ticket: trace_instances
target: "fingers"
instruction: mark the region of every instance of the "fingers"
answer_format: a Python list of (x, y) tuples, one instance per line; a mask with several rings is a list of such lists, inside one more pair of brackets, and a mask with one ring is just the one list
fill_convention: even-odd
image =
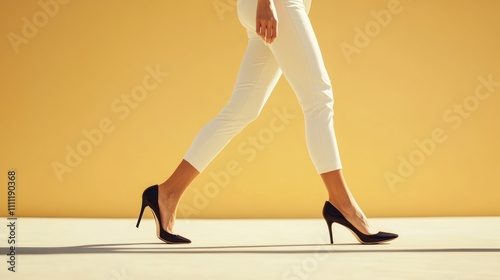
[(273, 42), (276, 38), (278, 33), (278, 23), (276, 11), (274, 4), (272, 0), (259, 0), (257, 4), (256, 19), (256, 32), (264, 41), (269, 44)]
[(259, 36), (267, 43), (272, 43), (276, 38), (278, 34), (278, 24), (276, 20), (272, 19), (273, 20), (258, 20), (256, 26), (256, 31)]

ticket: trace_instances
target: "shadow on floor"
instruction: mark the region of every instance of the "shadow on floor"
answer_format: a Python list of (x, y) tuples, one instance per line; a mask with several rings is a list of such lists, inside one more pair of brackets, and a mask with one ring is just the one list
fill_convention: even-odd
[[(388, 246), (391, 244), (362, 245), (358, 243), (352, 244), (308, 244), (276, 245), (252, 245), (230, 246), (203, 246), (192, 247), (189, 245), (171, 245), (163, 243), (120, 243), (118, 244), (94, 244), (74, 246), (50, 247), (20, 247), (16, 248), (16, 255), (45, 255), (68, 254), (306, 254), (320, 252), (325, 252), (334, 254), (345, 253), (433, 253), (437, 252), (462, 253), (500, 253), (500, 248), (439, 248), (403, 249), (374, 249), (382, 247)], [(363, 247), (371, 249), (340, 249), (346, 245)], [(0, 250), (0, 255), (5, 255), (9, 253), (10, 249), (3, 246)], [(292, 249), (299, 247), (303, 247), (303, 249)], [(145, 247), (147, 245), (152, 247)]]

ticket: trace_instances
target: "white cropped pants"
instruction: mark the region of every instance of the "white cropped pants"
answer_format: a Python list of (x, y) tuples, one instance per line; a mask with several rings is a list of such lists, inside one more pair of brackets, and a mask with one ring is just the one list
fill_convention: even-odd
[(283, 74), (293, 89), (301, 106), (305, 119), (306, 141), (309, 153), (318, 173), (324, 173), (342, 168), (333, 126), (333, 99), (332, 88), (328, 74), (325, 68), (319, 46), (308, 16), (311, 0), (274, 0), (278, 19), (278, 36), (272, 44), (266, 44), (255, 32), (257, 0), (239, 0), (237, 7), (239, 20), (247, 31), (249, 40), (247, 49), (243, 59), (232, 95), (229, 101), (216, 117), (209, 122), (199, 133), (185, 155), (184, 159), (201, 172), (240, 131), (258, 116), (280, 77)]

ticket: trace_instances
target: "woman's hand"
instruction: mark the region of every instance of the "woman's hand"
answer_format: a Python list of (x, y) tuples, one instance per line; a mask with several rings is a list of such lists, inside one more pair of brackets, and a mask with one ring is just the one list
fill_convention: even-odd
[(274, 41), (277, 36), (278, 30), (278, 20), (273, 0), (258, 0), (256, 16), (256, 32), (265, 42), (270, 44)]

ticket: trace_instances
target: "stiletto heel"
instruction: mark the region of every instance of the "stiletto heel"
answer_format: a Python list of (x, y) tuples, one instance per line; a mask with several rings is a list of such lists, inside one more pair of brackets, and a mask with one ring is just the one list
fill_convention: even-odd
[(331, 244), (333, 244), (333, 239), (332, 226), (333, 222), (332, 221), (328, 221), (327, 219), (326, 223), (327, 222), (328, 229), (329, 231), (329, 235)]
[(332, 205), (329, 201), (326, 201), (323, 210), (323, 216), (328, 225), (330, 236), (331, 245), (333, 242), (333, 236), (331, 227), (333, 223), (338, 223), (348, 228), (353, 233), (360, 243), (367, 244), (373, 244), (390, 241), (398, 237), (398, 235), (393, 233), (384, 232), (380, 232), (371, 235), (367, 235), (361, 232), (348, 221), (339, 210)]
[(161, 240), (167, 243), (172, 244), (191, 243), (191, 240), (188, 239), (179, 235), (172, 234), (164, 230), (161, 224), (161, 217), (158, 202), (158, 185), (155, 185), (148, 188), (143, 192), (142, 199), (142, 204), (140, 213), (138, 221), (136, 227), (138, 227), (140, 223), (145, 207), (149, 206), (153, 213), (155, 219), (157, 231), (157, 237)]
[(142, 204), (138, 220), (136, 226), (138, 228), (140, 224), (144, 211), (144, 210), (147, 205), (148, 204), (146, 204), (144, 199), (142, 199)]

